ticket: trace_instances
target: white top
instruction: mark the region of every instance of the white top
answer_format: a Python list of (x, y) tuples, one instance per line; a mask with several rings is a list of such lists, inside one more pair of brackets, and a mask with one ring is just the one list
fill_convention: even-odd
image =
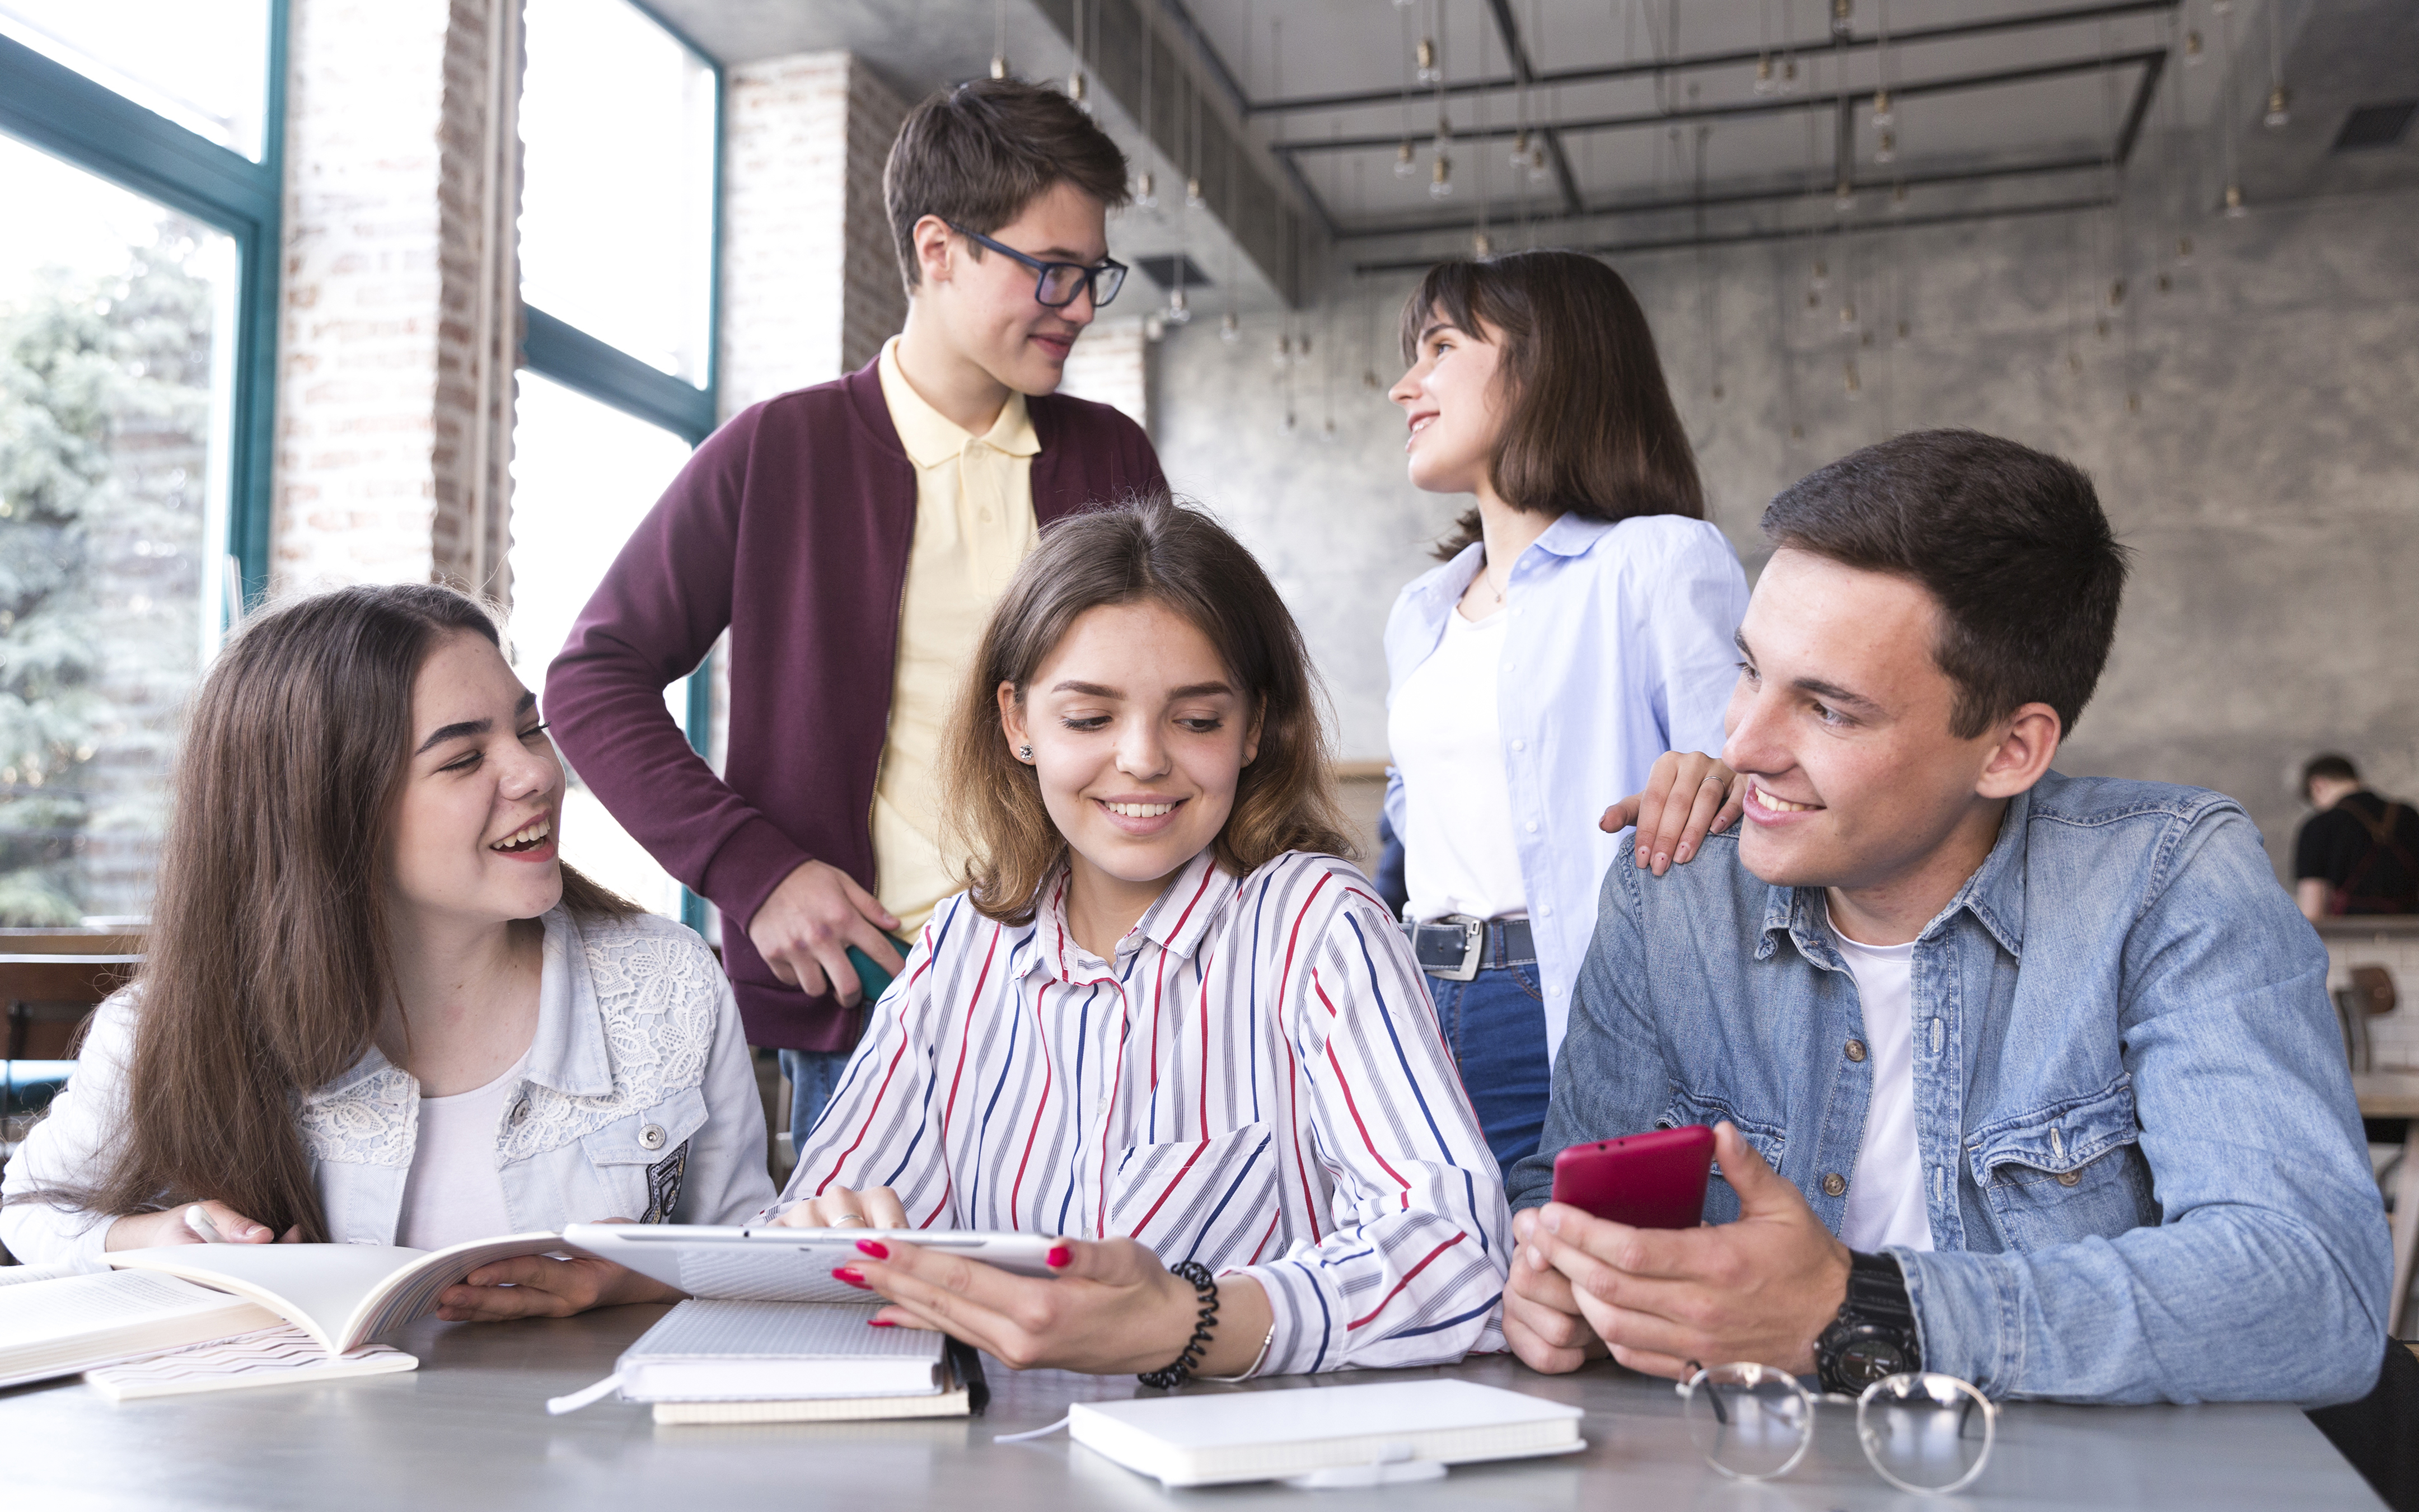
[(512, 1066), (485, 1086), (449, 1096), (419, 1098), (418, 1132), (397, 1223), (397, 1245), (430, 1250), (510, 1233), (512, 1228), (496, 1152), (508, 1104), (530, 1060), (526, 1050)]
[(1914, 942), (1889, 947), (1870, 946), (1850, 939), (1833, 929), (1839, 953), (1856, 981), (1861, 1007), (1872, 1087), (1861, 1145), (1848, 1191), (1840, 1238), (1854, 1252), (1877, 1253), (1891, 1245), (1928, 1251), (1933, 1247), (1917, 1137), (1913, 1093), (1910, 983)]
[(1451, 612), (1437, 650), (1405, 678), (1389, 710), (1389, 746), (1404, 784), (1406, 878), (1411, 917), (1425, 922), (1456, 914), (1479, 918), (1527, 916), (1527, 903), (1517, 849), (1499, 711), (1499, 671), (1510, 616), (1502, 609), (1481, 621), (1467, 620), (1457, 609)]

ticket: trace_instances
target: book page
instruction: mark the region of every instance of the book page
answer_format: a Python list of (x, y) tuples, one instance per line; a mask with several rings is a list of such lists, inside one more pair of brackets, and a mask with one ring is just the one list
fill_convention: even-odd
[(435, 1252), (395, 1251), (422, 1256), (408, 1268), (394, 1273), (356, 1305), (349, 1317), (342, 1335), (347, 1350), (434, 1311), (440, 1294), (479, 1268), (502, 1259), (566, 1251), (561, 1235), (550, 1231), (458, 1243)]
[(406, 1247), (342, 1244), (179, 1245), (113, 1253), (104, 1257), (112, 1265), (179, 1275), (256, 1298), (314, 1336), (329, 1354), (340, 1353), (435, 1309), (437, 1295), (476, 1268), (497, 1259), (562, 1248), (559, 1235), (533, 1234), (466, 1243), (432, 1253)]
[(153, 1319), (163, 1320), (200, 1313), (249, 1311), (251, 1306), (244, 1300), (167, 1276), (99, 1273), (54, 1278), (52, 1284), (11, 1289), (0, 1298), (0, 1354)]
[(85, 1273), (71, 1265), (42, 1266), (20, 1265), (0, 1266), (0, 1288), (46, 1280), (66, 1278)]
[(385, 1345), (368, 1345), (342, 1356), (330, 1357), (308, 1333), (290, 1325), (283, 1325), (190, 1346), (85, 1371), (85, 1381), (114, 1402), (147, 1397), (341, 1379), (417, 1368), (417, 1359)]

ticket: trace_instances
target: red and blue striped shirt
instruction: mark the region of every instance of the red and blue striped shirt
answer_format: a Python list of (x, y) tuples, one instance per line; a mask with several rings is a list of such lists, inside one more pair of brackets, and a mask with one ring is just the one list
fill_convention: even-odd
[(1078, 947), (1065, 928), (1063, 872), (1031, 924), (1007, 927), (982, 918), (961, 893), (936, 908), (802, 1149), (788, 1197), (810, 1197), (829, 1188), (893, 1187), (915, 1226), (1137, 1239), (1171, 1264), (1186, 1258), (1257, 1279), (1272, 1302), (1276, 1327), (1260, 1373), (1425, 1365), (1502, 1347), (1498, 1311), (1511, 1247), (1501, 1178), (1442, 1041), (1424, 980), (1390, 913), (1357, 870), (1333, 856), (1287, 853), (1238, 880), (1203, 854), (1182, 869), (1105, 962)]

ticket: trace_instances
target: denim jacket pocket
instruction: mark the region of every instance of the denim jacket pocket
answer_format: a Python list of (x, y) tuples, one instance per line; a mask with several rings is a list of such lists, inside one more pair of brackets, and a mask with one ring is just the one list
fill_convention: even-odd
[(2010, 1251), (2031, 1252), (2093, 1236), (2110, 1237), (2161, 1222), (2147, 1164), (2138, 1148), (2139, 1129), (2129, 1074), (2121, 1074), (2103, 1089), (2057, 1102), (1977, 1128), (1966, 1138), (1972, 1174)]
[[(1710, 1128), (1727, 1120), (1734, 1125), (1750, 1147), (1754, 1149), (1776, 1172), (1782, 1172), (1787, 1139), (1783, 1126), (1742, 1117), (1723, 1099), (1695, 1093), (1674, 1087), (1665, 1113), (1656, 1120), (1656, 1129), (1672, 1129), (1699, 1123)], [(1709, 1225), (1732, 1222), (1738, 1217), (1739, 1200), (1716, 1160), (1707, 1187), (1703, 1221)]]
[(666, 1092), (657, 1103), (641, 1108), (582, 1136), (582, 1147), (600, 1181), (612, 1197), (616, 1214), (647, 1223), (667, 1223), (677, 1205), (692, 1138), (708, 1118), (702, 1089), (692, 1087)]

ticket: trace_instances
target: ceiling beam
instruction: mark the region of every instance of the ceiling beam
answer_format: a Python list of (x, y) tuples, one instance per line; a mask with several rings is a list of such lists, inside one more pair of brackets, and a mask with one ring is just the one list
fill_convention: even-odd
[[(1489, 8), (1518, 82), (1533, 89), (1537, 77), (1510, 0), (1488, 0)], [(1581, 204), (1581, 194), (1569, 164), (1558, 131), (1549, 125), (1538, 129), (1564, 197), (1565, 211), (1575, 212)]]
[[(1892, 49), (2018, 30), (2032, 30), (2101, 22), (2136, 14), (2177, 11), (2183, 0), (2112, 0), (2057, 11), (2014, 14), (1892, 33), (1887, 43)], [(1700, 54), (1662, 61), (1632, 62), (1533, 74), (1529, 82), (1547, 87), (1614, 81), (1626, 78), (1707, 71), (1755, 64), (1762, 57), (1784, 55), (1775, 50), (1758, 48)], [(1254, 116), (1327, 112), (1399, 102), (1399, 88), (1240, 103), (1240, 108)], [(1882, 39), (1875, 34), (1827, 42), (1814, 41), (1787, 54), (1818, 54), (1827, 50), (1842, 55), (1875, 51)], [(1444, 84), (1440, 90), (1448, 96), (1507, 90), (1523, 81), (1516, 77), (1497, 76)]]

